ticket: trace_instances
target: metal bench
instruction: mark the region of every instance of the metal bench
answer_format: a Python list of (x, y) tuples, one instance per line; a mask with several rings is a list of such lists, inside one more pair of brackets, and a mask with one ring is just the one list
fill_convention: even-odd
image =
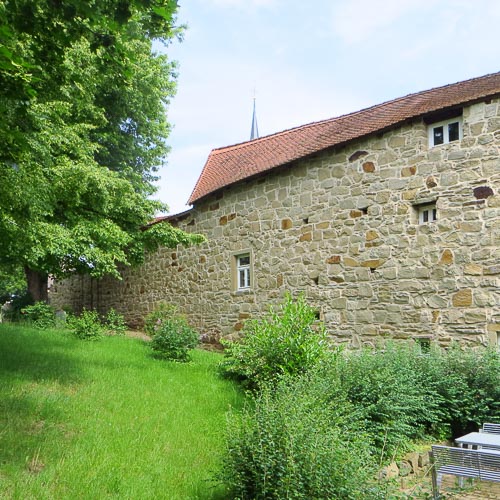
[(433, 444), (431, 453), (432, 475), (433, 499), (439, 499), (439, 491), (443, 474), (453, 475), (462, 478), (478, 479), (482, 481), (487, 481), (500, 482), (500, 450), (482, 449), (477, 450), (434, 445)]
[(500, 424), (490, 423), (484, 423), (481, 432), (493, 434), (500, 434)]

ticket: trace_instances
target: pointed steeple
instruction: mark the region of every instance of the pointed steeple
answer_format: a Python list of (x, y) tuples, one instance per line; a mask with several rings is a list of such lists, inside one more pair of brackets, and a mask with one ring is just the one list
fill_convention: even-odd
[(257, 123), (256, 110), (256, 99), (254, 96), (253, 101), (253, 113), (251, 130), (250, 139), (251, 140), (259, 138), (258, 127)]

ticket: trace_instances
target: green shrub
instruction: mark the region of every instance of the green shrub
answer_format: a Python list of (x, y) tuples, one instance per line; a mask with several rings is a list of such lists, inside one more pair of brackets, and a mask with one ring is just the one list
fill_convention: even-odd
[(316, 314), (314, 309), (307, 305), (305, 298), (301, 294), (295, 302), (291, 295), (287, 294), (284, 304), (279, 307), (276, 312), (272, 307), (268, 316), (259, 321), (250, 321), (245, 325), (244, 336), (241, 340), (234, 342), (223, 342), (225, 349), (225, 359), (221, 364), (221, 370), (224, 375), (239, 379), (250, 387), (255, 388), (268, 381), (276, 380), (285, 375), (297, 375), (305, 372), (325, 358), (328, 352), (328, 347), (326, 335), (323, 325), (316, 325)]
[(80, 315), (71, 319), (70, 323), (70, 327), (73, 332), (79, 339), (86, 340), (97, 340), (105, 333), (105, 328), (101, 323), (98, 313), (93, 310), (86, 310), (84, 309)]
[(233, 415), (229, 420), (226, 436), (226, 448), (219, 477), (231, 490), (231, 498), (248, 499), (369, 499), (386, 498), (381, 487), (375, 480), (377, 463), (371, 454), (368, 441), (364, 435), (363, 424), (337, 386), (333, 387), (324, 376), (309, 374), (293, 378), (282, 378), (276, 385), (263, 384), (253, 403), (247, 406), (241, 415)]
[(151, 313), (148, 314), (145, 319), (144, 329), (147, 334), (153, 337), (161, 325), (163, 321), (168, 319), (177, 314), (177, 310), (176, 306), (164, 302), (160, 302)]
[(158, 326), (154, 331), (154, 335), (150, 344), (156, 357), (164, 359), (179, 361), (186, 361), (189, 359), (188, 352), (199, 344), (199, 336), (197, 332), (189, 326), (185, 318), (179, 315), (176, 315), (169, 318), (163, 318)]
[(108, 312), (104, 320), (105, 326), (108, 331), (112, 334), (118, 335), (122, 335), (126, 333), (127, 327), (123, 315), (119, 314), (115, 309), (111, 308)]
[(426, 387), (435, 394), (439, 400), (442, 421), (446, 423), (451, 430), (451, 437), (455, 438), (468, 432), (475, 431), (485, 422), (490, 420), (495, 421), (500, 420), (500, 352), (494, 348), (464, 349), (457, 344), (446, 350), (438, 349), (433, 350), (430, 356), (424, 357), (423, 362), (425, 371)]
[(55, 319), (55, 312), (53, 308), (45, 302), (39, 301), (32, 305), (24, 307), (21, 311), (24, 317), (30, 324), (36, 328), (43, 329), (53, 328), (56, 322)]
[(21, 293), (12, 297), (7, 303), (2, 306), (2, 320), (5, 321), (15, 322), (23, 320), (23, 315), (22, 310), (29, 305), (33, 305), (33, 301), (31, 295), (27, 292), (25, 293)]
[(407, 345), (396, 346), (388, 345), (385, 351), (377, 352), (366, 350), (351, 353), (343, 358), (338, 374), (348, 398), (362, 413), (366, 421), (374, 444), (387, 460), (394, 459), (394, 455), (410, 447), (411, 442), (429, 435), (431, 429), (437, 427), (441, 419), (440, 398), (427, 386), (425, 370), (421, 370), (423, 358), (419, 348)]

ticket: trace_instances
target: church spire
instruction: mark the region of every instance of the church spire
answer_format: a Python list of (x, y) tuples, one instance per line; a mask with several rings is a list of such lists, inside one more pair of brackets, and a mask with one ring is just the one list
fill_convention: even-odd
[(251, 140), (259, 138), (258, 127), (257, 123), (256, 110), (256, 99), (254, 95), (253, 102), (253, 113), (251, 130), (250, 139)]

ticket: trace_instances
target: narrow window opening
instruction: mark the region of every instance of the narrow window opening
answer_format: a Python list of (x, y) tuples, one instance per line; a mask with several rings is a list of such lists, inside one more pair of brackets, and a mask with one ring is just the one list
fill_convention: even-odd
[(443, 126), (441, 126), (433, 128), (433, 145), (439, 145), (444, 143), (444, 131)]
[(435, 203), (433, 204), (420, 205), (416, 207), (418, 212), (418, 220), (419, 224), (424, 224), (434, 222), (437, 220), (437, 211)]
[(448, 136), (449, 142), (459, 140), (459, 124), (458, 122), (454, 122), (449, 124), (448, 125)]
[(242, 255), (236, 256), (237, 280), (237, 290), (244, 290), (249, 289), (251, 285), (250, 272), (250, 254), (244, 254)]
[(304, 218), (303, 221), (306, 225), (307, 224), (309, 223), (309, 218), (307, 217), (308, 218)]
[(431, 342), (430, 338), (417, 338), (415, 340), (417, 344), (420, 348), (420, 350), (422, 354), (426, 354), (430, 352)]

